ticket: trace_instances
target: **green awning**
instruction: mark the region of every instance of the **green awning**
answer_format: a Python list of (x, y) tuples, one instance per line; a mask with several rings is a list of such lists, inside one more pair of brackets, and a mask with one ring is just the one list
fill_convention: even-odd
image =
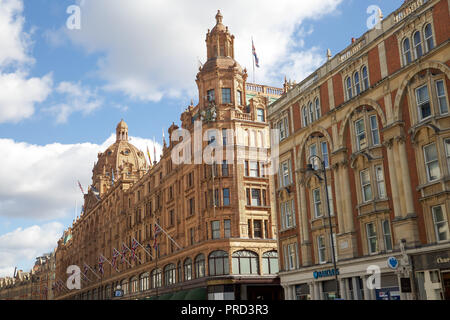
[(187, 295), (189, 291), (182, 290), (182, 291), (175, 292), (170, 299), (171, 300), (184, 300), (186, 295)]
[(189, 291), (185, 297), (184, 300), (207, 300), (207, 290), (204, 286), (203, 288), (196, 288)]
[(173, 293), (167, 293), (165, 294), (164, 294), (160, 296), (159, 296), (158, 300), (170, 300), (171, 296), (172, 298)]

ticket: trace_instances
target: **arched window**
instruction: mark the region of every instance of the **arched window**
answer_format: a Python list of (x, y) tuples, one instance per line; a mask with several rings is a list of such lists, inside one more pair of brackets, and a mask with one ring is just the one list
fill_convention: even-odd
[(347, 96), (347, 100), (350, 100), (352, 97), (352, 81), (350, 77), (347, 77), (346, 80), (346, 88)]
[(242, 250), (235, 252), (232, 256), (233, 274), (259, 274), (259, 269), (258, 254), (251, 251)]
[(316, 98), (315, 101), (315, 105), (316, 119), (319, 119), (321, 116), (320, 102), (319, 98)]
[(104, 295), (106, 300), (109, 300), (111, 298), (112, 294), (111, 286), (108, 284), (105, 288), (105, 295)]
[(312, 102), (309, 102), (308, 105), (309, 115), (309, 119), (310, 123), (311, 123), (315, 121), (314, 114), (313, 106)]
[(139, 285), (138, 287), (139, 281), (138, 283), (138, 278), (137, 276), (130, 278), (131, 290), (132, 295), (133, 293), (137, 293), (138, 291)]
[(192, 280), (192, 260), (189, 258), (187, 258), (184, 262), (184, 281), (187, 281)]
[(423, 54), (422, 48), (422, 44), (421, 33), (418, 31), (417, 30), (414, 34), (413, 39), (414, 42), (415, 56), (416, 59), (420, 58)]
[(162, 285), (162, 281), (161, 277), (162, 277), (161, 273), (161, 269), (154, 269), (151, 273), (151, 286), (152, 290), (154, 288), (161, 287)]
[(302, 111), (303, 123), (304, 127), (308, 126), (308, 116), (306, 108), (306, 106), (303, 106)]
[(165, 286), (169, 286), (175, 284), (176, 282), (176, 268), (175, 264), (168, 264), (164, 269), (164, 280)]
[(182, 282), (183, 280), (182, 275), (182, 271), (181, 262), (179, 261), (177, 265), (177, 281), (175, 282)]
[(409, 38), (405, 38), (403, 42), (403, 50), (404, 64), (406, 65), (412, 62), (411, 50), (410, 42)]
[(265, 252), (262, 257), (263, 274), (274, 274), (278, 273), (279, 269), (278, 259), (278, 255), (277, 251), (268, 251), (270, 252)]
[(366, 66), (363, 66), (361, 70), (362, 78), (362, 90), (367, 90), (369, 87), (368, 71)]
[(205, 257), (202, 253), (195, 258), (195, 270), (196, 278), (201, 278), (205, 276)]
[(123, 294), (126, 295), (129, 293), (129, 284), (128, 279), (125, 279), (121, 281), (121, 287), (123, 291)]
[(140, 291), (147, 291), (149, 288), (149, 273), (147, 272), (140, 275)]
[(429, 51), (433, 49), (434, 48), (434, 44), (433, 35), (431, 24), (427, 24), (424, 29), (424, 41), (426, 44), (426, 50)]
[(355, 90), (354, 88), (355, 95), (359, 95), (361, 91), (360, 82), (360, 77), (359, 72), (355, 72), (354, 75), (354, 86)]
[(228, 253), (224, 251), (213, 251), (209, 256), (208, 265), (209, 263), (209, 274), (210, 276), (221, 275), (225, 275), (229, 274), (229, 270)]

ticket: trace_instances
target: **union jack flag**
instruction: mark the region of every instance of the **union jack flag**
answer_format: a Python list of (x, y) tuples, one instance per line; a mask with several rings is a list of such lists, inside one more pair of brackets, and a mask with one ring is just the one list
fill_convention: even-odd
[(128, 249), (124, 243), (122, 245), (122, 256), (121, 263), (123, 263), (126, 259), (126, 254), (128, 250)]
[(84, 265), (84, 275), (86, 276), (89, 270), (88, 266), (85, 264)]
[(112, 259), (111, 263), (114, 269), (116, 266), (116, 261), (120, 254), (120, 252), (114, 248), (113, 251)]
[(131, 247), (131, 259), (132, 259), (136, 260), (137, 258), (135, 251), (138, 248), (139, 244), (136, 239), (133, 238), (132, 244)]
[(157, 245), (158, 247), (157, 240), (157, 236), (161, 231), (161, 229), (160, 229), (158, 224), (156, 223), (155, 222), (154, 233), (154, 242), (153, 246), (156, 251), (157, 249)]
[(104, 259), (102, 255), (99, 258), (99, 262), (98, 264), (99, 268), (99, 272), (103, 275), (104, 273), (103, 264), (105, 260)]
[(256, 67), (260, 68), (258, 67), (260, 67), (259, 64), (259, 60), (257, 56), (255, 47), (253, 42), (253, 38), (252, 40), (252, 53), (255, 59), (255, 63)]

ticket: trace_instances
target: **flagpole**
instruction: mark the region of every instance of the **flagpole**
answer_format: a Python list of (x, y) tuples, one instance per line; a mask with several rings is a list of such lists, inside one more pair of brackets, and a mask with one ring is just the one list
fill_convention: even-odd
[(92, 270), (90, 266), (84, 263), (85, 267), (86, 265), (87, 267), (90, 271), (94, 273), (95, 276), (99, 279), (101, 278)]
[(252, 39), (252, 53), (253, 69), (253, 83), (256, 84), (255, 77), (255, 57), (253, 53), (254, 42), (253, 41), (253, 36)]
[(116, 270), (116, 272), (120, 273), (120, 272), (117, 268), (113, 266), (111, 262), (105, 257), (102, 255), (101, 256)]
[[(182, 249), (182, 247), (178, 245), (178, 243), (170, 237), (170, 236), (159, 224), (155, 222), (155, 223), (162, 232), (180, 249)], [(214, 198), (214, 195), (213, 196)]]
[(135, 240), (138, 245), (148, 254), (149, 254), (151, 258), (155, 258), (139, 243), (134, 237), (133, 240)]
[[(138, 258), (136, 254), (135, 255), (136, 259), (142, 264), (142, 261)], [(126, 245), (125, 243), (124, 245), (131, 253), (131, 249), (129, 249)], [(131, 267), (131, 264), (130, 265)]]

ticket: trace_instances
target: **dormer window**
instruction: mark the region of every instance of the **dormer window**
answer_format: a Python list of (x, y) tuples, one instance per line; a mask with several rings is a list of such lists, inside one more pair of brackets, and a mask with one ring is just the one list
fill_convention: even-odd
[(237, 90), (236, 99), (236, 101), (238, 105), (242, 105), (243, 104), (242, 99), (242, 92), (239, 90)]
[(257, 111), (257, 121), (260, 122), (265, 122), (265, 120), (264, 109), (258, 108)]

